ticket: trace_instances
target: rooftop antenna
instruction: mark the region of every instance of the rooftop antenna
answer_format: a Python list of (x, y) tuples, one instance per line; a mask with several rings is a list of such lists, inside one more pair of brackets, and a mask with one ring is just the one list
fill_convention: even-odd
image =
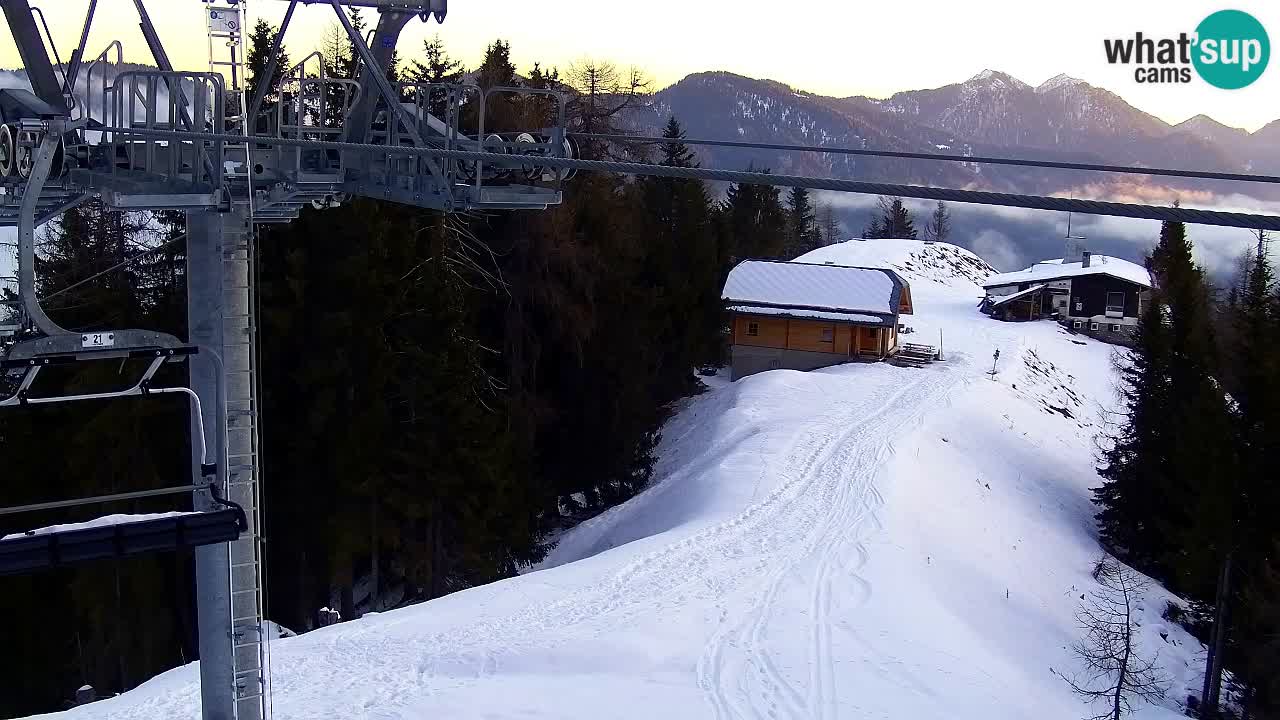
[(1072, 212), (1068, 210), (1068, 219), (1065, 239), (1074, 240), (1083, 240), (1088, 239), (1084, 236), (1072, 236)]

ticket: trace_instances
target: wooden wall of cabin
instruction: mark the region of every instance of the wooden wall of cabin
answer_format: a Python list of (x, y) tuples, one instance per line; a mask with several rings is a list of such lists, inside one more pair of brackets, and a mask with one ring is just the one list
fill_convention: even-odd
[[(898, 339), (895, 327), (884, 328), (857, 326), (840, 323), (773, 317), (769, 316), (735, 315), (731, 328), (731, 343), (759, 347), (782, 348), (799, 351), (832, 353), (847, 356), (869, 356), (885, 354), (896, 348)], [(753, 335), (750, 331), (753, 324), (757, 332)]]
[[(733, 327), (733, 344), (778, 348), (785, 348), (787, 340), (788, 320), (784, 318), (761, 316), (735, 315)], [(753, 336), (750, 331), (752, 325), (755, 325), (756, 332)]]

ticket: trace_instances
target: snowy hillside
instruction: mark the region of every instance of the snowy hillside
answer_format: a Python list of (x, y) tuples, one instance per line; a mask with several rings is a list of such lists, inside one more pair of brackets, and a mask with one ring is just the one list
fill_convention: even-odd
[[(1114, 397), (1111, 347), (1070, 335), (1052, 323), (999, 323), (976, 312), (985, 263), (964, 249), (903, 240), (869, 240), (821, 248), (805, 261), (894, 267), (912, 283), (916, 314), (902, 320), (916, 331), (903, 339), (934, 344), (942, 332), (946, 360), (920, 369), (861, 363), (811, 372), (771, 371), (729, 384), (719, 377), (711, 391), (687, 401), (665, 429), (654, 485), (640, 496), (569, 531), (541, 567), (520, 577), (273, 643), (275, 718), (666, 718), (903, 718), (1076, 720), (1087, 713), (1059, 676), (1080, 669), (1067, 647), (1080, 636), (1072, 616), (1094, 584), (1089, 571), (1097, 555), (1088, 489), (1096, 483), (1093, 440)], [(1172, 681), (1164, 707), (1142, 707), (1139, 719), (1172, 718), (1193, 686), (1203, 649), (1180, 628), (1160, 620), (1168, 595), (1157, 587), (1145, 596), (1140, 613), (1142, 653), (1157, 656)], [(66, 718), (197, 718), (197, 667), (174, 670), (120, 697), (66, 712)], [(996, 349), (1001, 353), (994, 381), (987, 375)]]

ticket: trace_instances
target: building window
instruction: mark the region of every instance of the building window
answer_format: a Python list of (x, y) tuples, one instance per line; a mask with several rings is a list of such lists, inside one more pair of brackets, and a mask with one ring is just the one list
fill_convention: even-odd
[(747, 336), (759, 336), (759, 324), (756, 322), (749, 322), (747, 326)]
[(1076, 320), (1077, 321), (1073, 321), (1073, 329), (1081, 329), (1083, 325), (1082, 321)]
[(1081, 301), (1077, 300), (1075, 303), (1075, 311), (1082, 311), (1083, 309), (1083, 304)]
[(834, 332), (833, 328), (821, 328), (821, 342), (828, 343), (832, 343), (834, 340)]
[(1098, 325), (1100, 324), (1095, 322), (1090, 324), (1090, 330), (1093, 331), (1098, 331), (1100, 326)]
[(1112, 324), (1111, 327), (1111, 331), (1114, 332), (1120, 332), (1121, 330), (1121, 325), (1117, 324)]
[(1108, 292), (1106, 298), (1106, 313), (1118, 313), (1123, 314), (1125, 305), (1123, 292)]

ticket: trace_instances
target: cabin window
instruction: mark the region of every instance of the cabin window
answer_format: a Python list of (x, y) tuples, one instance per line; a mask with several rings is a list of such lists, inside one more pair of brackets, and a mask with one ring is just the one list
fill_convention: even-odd
[(747, 326), (747, 336), (759, 336), (759, 322), (749, 322)]
[(828, 343), (832, 343), (834, 340), (834, 328), (821, 328), (821, 342)]
[(1112, 324), (1111, 327), (1111, 331), (1114, 332), (1120, 332), (1121, 330), (1121, 325), (1117, 324)]
[(1109, 313), (1123, 313), (1124, 309), (1124, 292), (1108, 292), (1106, 298), (1106, 311)]
[(1073, 321), (1073, 329), (1081, 329), (1083, 325), (1082, 321), (1076, 320), (1077, 321)]
[(1100, 326), (1098, 325), (1100, 324), (1095, 322), (1090, 324), (1090, 330), (1093, 331), (1098, 331)]
[(1082, 311), (1083, 309), (1083, 304), (1081, 301), (1077, 300), (1075, 303), (1075, 311)]

